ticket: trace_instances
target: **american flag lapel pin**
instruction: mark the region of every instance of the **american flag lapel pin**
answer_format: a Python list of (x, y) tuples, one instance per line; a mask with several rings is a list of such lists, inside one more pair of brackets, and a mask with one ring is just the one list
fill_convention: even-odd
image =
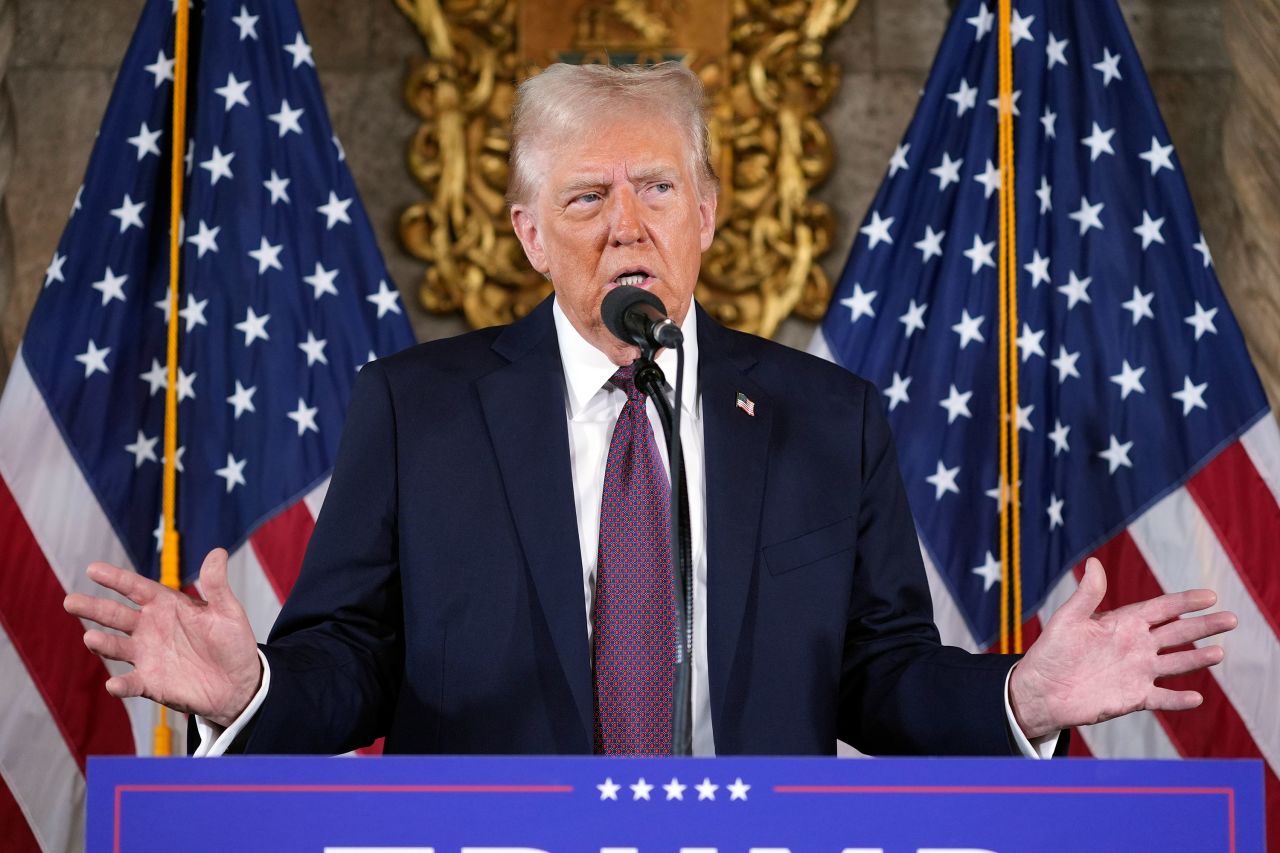
[(755, 412), (755, 403), (741, 391), (736, 394), (736, 407), (744, 411), (749, 416), (754, 416)]

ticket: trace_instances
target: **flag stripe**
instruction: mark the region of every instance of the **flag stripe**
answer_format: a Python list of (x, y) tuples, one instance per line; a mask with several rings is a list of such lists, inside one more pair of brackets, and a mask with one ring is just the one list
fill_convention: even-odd
[(297, 579), (306, 547), (314, 527), (314, 519), (304, 499), (296, 502), (260, 526), (250, 537), (251, 546), (279, 599), (283, 601)]
[(1280, 505), (1280, 428), (1277, 424), (1274, 412), (1270, 412), (1262, 418), (1241, 437), (1241, 441), (1249, 455), (1254, 467), (1267, 485), (1275, 501)]
[[(925, 568), (933, 604), (934, 620), (938, 628), (943, 643), (959, 647), (971, 652), (979, 651), (979, 647), (955, 601), (927, 551), (921, 542), (921, 553)], [(821, 330), (815, 336), (815, 340), (821, 337)]]
[(323, 481), (305, 496), (304, 500), (313, 518), (318, 519), (325, 498), (331, 481), (331, 477), (325, 477)]
[(260, 642), (265, 642), (281, 608), (282, 601), (276, 592), (251, 547), (244, 546), (231, 554), (228, 565), (228, 582), (231, 589), (244, 608), (254, 631), (255, 638)]
[(40, 847), (33, 835), (26, 816), (17, 803), (3, 778), (0, 778), (0, 838), (5, 839), (6, 849), (12, 853), (39, 853)]

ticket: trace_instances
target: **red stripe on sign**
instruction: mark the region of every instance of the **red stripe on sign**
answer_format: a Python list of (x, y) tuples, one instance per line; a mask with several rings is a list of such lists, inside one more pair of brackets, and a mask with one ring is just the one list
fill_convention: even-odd
[[(1156, 716), (1180, 754), (1187, 757), (1214, 758), (1255, 758), (1264, 760), (1266, 814), (1280, 814), (1280, 780), (1265, 760), (1236, 710), (1216, 679), (1207, 670), (1160, 680), (1160, 686), (1176, 690), (1196, 690), (1204, 699), (1202, 706), (1189, 711), (1175, 712), (1156, 711)], [(1107, 569), (1108, 589), (1100, 609), (1109, 610), (1123, 605), (1156, 597), (1164, 593), (1131, 536), (1125, 530), (1094, 553)], [(1272, 821), (1268, 828), (1269, 849), (1280, 851), (1280, 821)], [(1083, 575), (1082, 567), (1077, 567), (1077, 578)]]
[(61, 607), (65, 594), (28, 526), (6, 483), (0, 477), (0, 567), (0, 620), (82, 771), (88, 754), (133, 754), (135, 750), (130, 723), (122, 701), (108, 695), (103, 686), (109, 674), (102, 662), (83, 646), (83, 625)]
[(41, 849), (28, 823), (25, 815), (14, 798), (4, 779), (0, 776), (0, 839), (4, 839), (4, 849), (10, 853), (40, 853)]
[(1275, 547), (1280, 541), (1280, 509), (1271, 491), (1254, 466), (1242, 444), (1236, 442), (1222, 451), (1188, 482), (1186, 488), (1214, 531), (1242, 581), (1274, 633), (1280, 637), (1280, 572), (1276, 572)]
[(300, 500), (263, 524), (250, 538), (250, 543), (256, 556), (279, 599), (283, 603), (298, 577), (307, 545), (314, 527), (314, 520), (304, 501)]

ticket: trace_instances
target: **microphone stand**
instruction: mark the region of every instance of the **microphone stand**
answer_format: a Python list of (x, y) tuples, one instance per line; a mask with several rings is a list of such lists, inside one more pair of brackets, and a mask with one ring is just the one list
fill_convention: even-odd
[(656, 350), (646, 345), (636, 363), (634, 378), (635, 385), (654, 402), (666, 437), (671, 489), (671, 544), (674, 596), (677, 617), (676, 664), (673, 695), (671, 749), (672, 755), (692, 755), (691, 697), (693, 630), (693, 578), (690, 516), (680, 432), (681, 406), (684, 366), (683, 346), (676, 346), (677, 370), (674, 391), (675, 411), (663, 392), (665, 377), (653, 359)]

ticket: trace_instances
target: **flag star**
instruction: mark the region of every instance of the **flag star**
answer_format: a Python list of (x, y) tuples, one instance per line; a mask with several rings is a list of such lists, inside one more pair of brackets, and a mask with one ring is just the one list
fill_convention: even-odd
[(244, 346), (248, 347), (255, 339), (269, 340), (269, 336), (266, 330), (266, 325), (270, 318), (269, 314), (258, 316), (250, 306), (247, 311), (245, 320), (235, 324), (234, 328), (245, 335)]
[(954, 101), (957, 105), (957, 117), (963, 116), (965, 112), (975, 107), (978, 89), (970, 86), (966, 80), (962, 78), (959, 90), (947, 95), (948, 99)]
[(1049, 271), (1050, 257), (1041, 257), (1038, 249), (1034, 251), (1033, 260), (1029, 263), (1024, 265), (1024, 269), (1032, 275), (1032, 286), (1035, 290), (1042, 282), (1047, 284), (1051, 282)]
[(1001, 173), (999, 168), (995, 167), (992, 161), (988, 158), (985, 171), (979, 175), (975, 175), (974, 180), (984, 186), (984, 198), (988, 198), (1001, 187)]
[(1034, 355), (1045, 357), (1045, 353), (1042, 347), (1041, 342), (1045, 334), (1045, 330), (1033, 331), (1028, 323), (1023, 323), (1022, 333), (1016, 340), (1016, 344), (1021, 352), (1021, 359), (1024, 364)]
[(331, 136), (331, 141), (335, 147), (339, 162), (345, 162), (345, 149), (336, 134)]
[(225, 400), (234, 408), (234, 417), (237, 421), (245, 411), (256, 412), (253, 402), (253, 396), (256, 391), (256, 387), (244, 387), (240, 381), (236, 379), (234, 393)]
[(1111, 144), (1111, 140), (1115, 133), (1114, 129), (1104, 131), (1097, 122), (1093, 122), (1091, 134), (1081, 139), (1081, 143), (1090, 149), (1091, 155), (1091, 162), (1095, 162), (1104, 153), (1114, 155), (1114, 150)]
[(908, 388), (912, 380), (911, 377), (902, 377), (896, 370), (893, 376), (893, 380), (889, 387), (884, 392), (889, 401), (889, 411), (891, 412), (901, 403), (908, 403), (910, 400), (908, 392)]
[(1035, 431), (1030, 419), (1035, 407), (1034, 403), (1026, 406), (1016, 406), (1015, 420), (1018, 430), (1023, 430), (1034, 433)]
[(53, 281), (65, 282), (63, 267), (68, 257), (55, 251), (55, 254), (46, 269), (43, 287), (48, 287)]
[(234, 106), (239, 105), (250, 106), (249, 101), (246, 96), (247, 89), (252, 85), (251, 81), (238, 81), (233, 73), (229, 73), (226, 84), (213, 90), (225, 100), (224, 112), (230, 112)]
[(704, 777), (702, 782), (694, 786), (698, 793), (698, 800), (715, 800), (715, 793), (719, 786), (711, 782), (708, 778)]
[(1072, 309), (1080, 302), (1091, 303), (1091, 299), (1088, 293), (1088, 288), (1092, 281), (1092, 277), (1079, 278), (1073, 270), (1069, 276), (1069, 284), (1059, 287), (1058, 291), (1068, 297), (1068, 310)]
[(211, 184), (215, 186), (222, 177), (230, 179), (234, 177), (229, 165), (236, 155), (230, 151), (224, 154), (216, 144), (209, 159), (200, 163), (201, 167), (209, 172)]
[(194, 383), (199, 373), (197, 371), (187, 375), (179, 365), (177, 373), (177, 401), (181, 402), (187, 399), (193, 399), (197, 396), (194, 390)]
[(904, 334), (909, 339), (916, 329), (922, 331), (926, 328), (923, 319), (924, 313), (928, 306), (927, 303), (918, 305), (912, 298), (906, 312), (898, 318), (905, 326)]
[(908, 143), (904, 143), (897, 147), (891, 159), (889, 177), (894, 177), (898, 171), (904, 171), (909, 170), (909, 166), (906, 156), (912, 146)]
[(748, 800), (747, 793), (751, 786), (743, 782), (740, 777), (736, 777), (734, 782), (726, 786), (730, 794), (730, 801), (739, 800), (744, 801)]
[(1057, 369), (1059, 383), (1063, 382), (1069, 377), (1082, 378), (1076, 366), (1081, 353), (1079, 352), (1071, 353), (1066, 350), (1065, 346), (1061, 345), (1058, 356), (1050, 362), (1053, 367)]
[(156, 60), (152, 64), (145, 66), (145, 70), (154, 76), (154, 88), (159, 88), (164, 81), (174, 81), (174, 70), (175, 60), (166, 56), (162, 50), (158, 52)]
[(165, 323), (169, 323), (171, 308), (171, 300), (172, 292), (170, 288), (166, 288), (166, 292), (165, 297), (153, 303), (156, 308), (161, 310), (163, 314)]
[[(1021, 90), (1014, 90), (1011, 95), (1012, 114), (1015, 116), (1020, 116), (1020, 111), (1018, 105), (1018, 101), (1022, 93)], [(987, 101), (988, 106), (1000, 112), (1001, 100), (998, 96)]]
[(268, 268), (272, 268), (283, 271), (279, 256), (284, 244), (271, 245), (265, 236), (261, 236), (259, 249), (249, 251), (248, 255), (258, 261), (258, 274), (263, 274)]
[(959, 417), (972, 417), (967, 403), (973, 395), (972, 391), (961, 393), (953, 382), (950, 386), (949, 395), (938, 404), (948, 412), (948, 424), (953, 423)]
[(1123, 360), (1121, 373), (1111, 376), (1110, 381), (1118, 385), (1121, 390), (1121, 400), (1125, 399), (1134, 391), (1145, 393), (1141, 380), (1146, 368), (1142, 367), (1132, 368), (1127, 360)]
[(179, 311), (179, 316), (186, 321), (186, 332), (190, 333), (197, 325), (208, 325), (204, 312), (210, 299), (196, 300), (192, 294), (188, 292), (186, 306)]
[(184, 156), (185, 174), (190, 177), (194, 163), (194, 153), (195, 141), (194, 138), (188, 140), (187, 148)]
[(83, 182), (78, 189), (72, 207), (72, 216), (82, 208), (82, 196), (84, 189)]
[(140, 214), (147, 202), (133, 202), (130, 195), (126, 194), (120, 206), (110, 211), (111, 215), (117, 217), (120, 222), (119, 233), (123, 234), (131, 227), (144, 228)]
[(301, 436), (309, 430), (319, 433), (315, 418), (319, 407), (308, 407), (300, 396), (296, 409), (285, 415), (297, 425), (297, 435)]
[(152, 131), (144, 120), (137, 134), (126, 141), (137, 149), (136, 161), (141, 161), (149, 154), (160, 155), (160, 150), (157, 141), (163, 133), (163, 129)]
[(351, 225), (351, 219), (346, 211), (353, 202), (353, 198), (339, 199), (335, 192), (331, 191), (327, 202), (316, 210), (326, 216), (326, 227), (331, 230), (336, 223), (341, 222)]
[(1068, 435), (1070, 431), (1070, 427), (1062, 424), (1059, 419), (1055, 419), (1055, 429), (1049, 433), (1049, 437), (1054, 445), (1054, 457), (1063, 452), (1069, 452), (1069, 448)]
[(1185, 318), (1184, 322), (1192, 326), (1195, 331), (1195, 340), (1198, 341), (1206, 331), (1217, 335), (1217, 331), (1214, 319), (1219, 309), (1215, 307), (1207, 310), (1196, 300), (1195, 305), (1195, 314)]
[(278, 125), (278, 137), (282, 138), (290, 131), (302, 135), (302, 129), (298, 121), (305, 111), (300, 108), (295, 109), (291, 108), (287, 99), (283, 99), (279, 111), (273, 114), (269, 114), (267, 118)]
[(355, 371), (359, 372), (360, 368), (373, 361), (376, 360), (377, 356), (374, 350), (370, 349), (368, 352), (366, 362), (357, 366)]
[(157, 359), (153, 358), (151, 368), (138, 377), (149, 384), (149, 396), (153, 396), (157, 391), (167, 387), (167, 370)]
[(873, 210), (871, 222), (859, 229), (861, 233), (867, 235), (869, 241), (868, 248), (873, 249), (881, 243), (893, 244), (889, 231), (895, 219), (893, 216), (883, 220), (878, 211)]
[(600, 800), (612, 800), (617, 801), (617, 794), (621, 787), (610, 778), (612, 777), (607, 777), (605, 781), (596, 786), (600, 793)]
[(125, 446), (124, 450), (134, 456), (135, 469), (139, 468), (144, 461), (158, 462), (157, 456), (155, 452), (155, 446), (160, 437), (148, 438), (142, 429), (138, 429), (135, 441)]
[(1193, 248), (1197, 250), (1202, 255), (1204, 268), (1209, 267), (1212, 263), (1212, 256), (1203, 232), (1201, 232), (1198, 243), (1193, 244)]
[(655, 786), (646, 782), (642, 776), (637, 782), (627, 786), (633, 791), (633, 801), (642, 800), (650, 801), (650, 794)]
[(1157, 138), (1153, 136), (1151, 142), (1151, 148), (1146, 152), (1139, 154), (1140, 159), (1148, 161), (1150, 165), (1150, 174), (1154, 177), (1162, 167), (1174, 171), (1171, 156), (1174, 149), (1173, 145), (1161, 146)]
[(101, 305), (105, 306), (114, 299), (124, 302), (126, 301), (123, 291), (123, 287), (127, 280), (128, 275), (115, 275), (108, 265), (102, 279), (93, 283), (92, 288), (99, 291), (102, 295)]
[(983, 565), (974, 568), (970, 571), (983, 579), (983, 591), (987, 592), (997, 583), (1002, 580), (1002, 570), (1001, 563), (995, 559), (992, 553), (988, 549)]
[(273, 168), (269, 180), (263, 182), (263, 186), (268, 189), (271, 195), (270, 201), (273, 206), (277, 201), (282, 201), (286, 203), (291, 203), (288, 193), (288, 189), (291, 179), (280, 177)]
[(1128, 455), (1133, 446), (1134, 442), (1130, 441), (1122, 444), (1118, 442), (1115, 435), (1111, 435), (1108, 450), (1100, 451), (1097, 455), (1107, 461), (1109, 465), (1109, 474), (1113, 474), (1121, 467), (1133, 467)]
[(683, 792), (689, 787), (679, 782), (677, 778), (673, 777), (669, 783), (663, 785), (662, 787), (666, 794), (667, 801), (674, 800), (683, 800)]
[(1101, 202), (1090, 205), (1087, 196), (1082, 196), (1081, 206), (1076, 212), (1068, 214), (1068, 218), (1076, 220), (1080, 227), (1079, 233), (1083, 237), (1090, 228), (1105, 230), (1100, 218), (1100, 214), (1105, 205)]
[(1207, 382), (1197, 385), (1193, 383), (1190, 377), (1185, 376), (1183, 390), (1171, 394), (1172, 398), (1183, 403), (1183, 414), (1185, 418), (1193, 409), (1198, 408), (1207, 409), (1207, 405), (1204, 401), (1203, 396), (1208, 386)]
[(158, 519), (157, 526), (152, 532), (153, 536), (156, 541), (156, 552), (161, 553), (164, 539), (164, 528), (163, 513), (161, 513)]
[(243, 470), (247, 462), (247, 458), (243, 460), (236, 460), (230, 451), (227, 455), (227, 462), (224, 467), (216, 470), (215, 474), (226, 481), (226, 492), (230, 494), (236, 485), (246, 485)]
[[(175, 470), (180, 473), (184, 472), (183, 458), (186, 449), (185, 446), (179, 446), (176, 451), (175, 456)], [(160, 460), (161, 465), (165, 464), (166, 458), (162, 453)]]
[(1043, 126), (1046, 139), (1056, 139), (1056, 125), (1057, 113), (1051, 111), (1047, 105), (1042, 115), (1039, 120)]
[(952, 326), (952, 330), (960, 335), (960, 346), (962, 350), (972, 341), (985, 344), (985, 339), (981, 331), (981, 325), (984, 320), (984, 316), (970, 317), (968, 311), (964, 308), (960, 322)]
[(966, 19), (967, 23), (975, 27), (975, 42), (980, 42), (992, 29), (995, 17), (994, 13), (989, 10), (987, 4), (983, 2), (976, 16)]
[(853, 295), (844, 299), (840, 300), (840, 304), (850, 309), (851, 313), (850, 323), (856, 323), (862, 316), (875, 317), (875, 312), (871, 304), (879, 292), (875, 291), (864, 291), (859, 283), (855, 282)]
[(101, 372), (109, 375), (109, 370), (106, 365), (106, 357), (111, 351), (111, 347), (99, 348), (91, 338), (85, 352), (75, 356), (75, 360), (83, 364), (85, 368), (84, 377), (86, 379), (96, 372)]
[[(997, 502), (997, 505), (1002, 508), (1006, 506), (1011, 498), (1011, 492), (1005, 488), (1003, 478), (997, 484), (997, 485), (985, 492), (986, 496)], [(1023, 485), (1020, 479), (1018, 483), (1019, 489)]]
[(1164, 216), (1153, 221), (1148, 212), (1143, 210), (1143, 223), (1132, 230), (1141, 237), (1143, 251), (1147, 250), (1152, 242), (1165, 243), (1161, 230), (1165, 220)]
[(939, 180), (939, 191), (943, 191), (950, 183), (959, 183), (960, 179), (959, 174), (960, 169), (964, 162), (963, 158), (953, 160), (948, 153), (944, 152), (942, 161), (938, 166), (930, 170), (930, 174), (937, 176)]
[(319, 300), (321, 296), (327, 293), (337, 296), (338, 292), (334, 282), (339, 273), (339, 269), (325, 270), (318, 260), (313, 275), (305, 276), (303, 280), (314, 288), (314, 299)]
[(398, 301), (399, 295), (398, 290), (389, 287), (385, 279), (379, 282), (379, 288), (377, 293), (366, 295), (365, 300), (377, 306), (377, 319), (381, 319), (386, 313), (402, 314)]
[(912, 245), (922, 253), (922, 263), (926, 265), (932, 257), (942, 257), (943, 253), (942, 246), (942, 241), (945, 236), (946, 231), (934, 232), (930, 226), (926, 226), (926, 233), (922, 239)]
[(222, 226), (209, 227), (202, 218), (199, 223), (197, 234), (187, 237), (187, 242), (194, 244), (198, 250), (197, 258), (202, 258), (208, 250), (217, 253), (218, 249), (216, 240)]
[(328, 364), (327, 358), (324, 353), (324, 349), (327, 344), (327, 339), (316, 339), (313, 333), (309, 330), (307, 333), (307, 341), (302, 343), (298, 344), (298, 348), (306, 354), (308, 367), (313, 366), (317, 361), (323, 364)]
[(1102, 73), (1104, 78), (1104, 88), (1109, 86), (1113, 79), (1123, 79), (1118, 67), (1119, 63), (1121, 57), (1117, 54), (1113, 55), (1108, 48), (1104, 48), (1104, 58), (1091, 66)]
[(283, 46), (284, 50), (292, 55), (293, 59), (293, 69), (296, 69), (305, 63), (314, 67), (314, 63), (310, 46), (305, 40), (300, 30), (296, 35), (294, 42)]
[(1065, 49), (1070, 44), (1069, 40), (1058, 40), (1052, 32), (1049, 32), (1046, 50), (1048, 67), (1051, 71), (1058, 63), (1065, 66), (1070, 65), (1065, 54)]
[(992, 253), (996, 245), (995, 241), (983, 242), (978, 234), (975, 234), (973, 246), (969, 249), (964, 251), (963, 255), (971, 260), (972, 266), (971, 273), (976, 274), (985, 266), (989, 266), (994, 269), (996, 265), (992, 258)]
[(1063, 526), (1063, 510), (1065, 507), (1065, 501), (1057, 497), (1055, 493), (1051, 493), (1050, 503), (1047, 509), (1047, 514), (1049, 518), (1049, 528), (1051, 531), (1058, 527)]
[(1052, 202), (1051, 198), (1052, 188), (1048, 182), (1047, 177), (1042, 176), (1039, 189), (1035, 192), (1040, 202), (1040, 214), (1042, 215), (1052, 211)]
[(239, 14), (231, 18), (231, 21), (236, 24), (239, 29), (239, 40), (243, 41), (247, 38), (258, 39), (258, 35), (256, 29), (256, 24), (259, 19), (259, 16), (249, 14), (246, 6), (242, 5)]
[(1034, 42), (1034, 38), (1030, 28), (1035, 19), (1035, 15), (1031, 15), (1024, 18), (1017, 9), (1013, 9), (1010, 26), (1011, 46), (1016, 47), (1022, 40)]
[(1154, 298), (1154, 291), (1144, 294), (1140, 290), (1135, 284), (1132, 298), (1121, 305), (1133, 314), (1132, 325), (1136, 326), (1143, 317), (1154, 319), (1154, 314), (1151, 308), (1151, 304)]

